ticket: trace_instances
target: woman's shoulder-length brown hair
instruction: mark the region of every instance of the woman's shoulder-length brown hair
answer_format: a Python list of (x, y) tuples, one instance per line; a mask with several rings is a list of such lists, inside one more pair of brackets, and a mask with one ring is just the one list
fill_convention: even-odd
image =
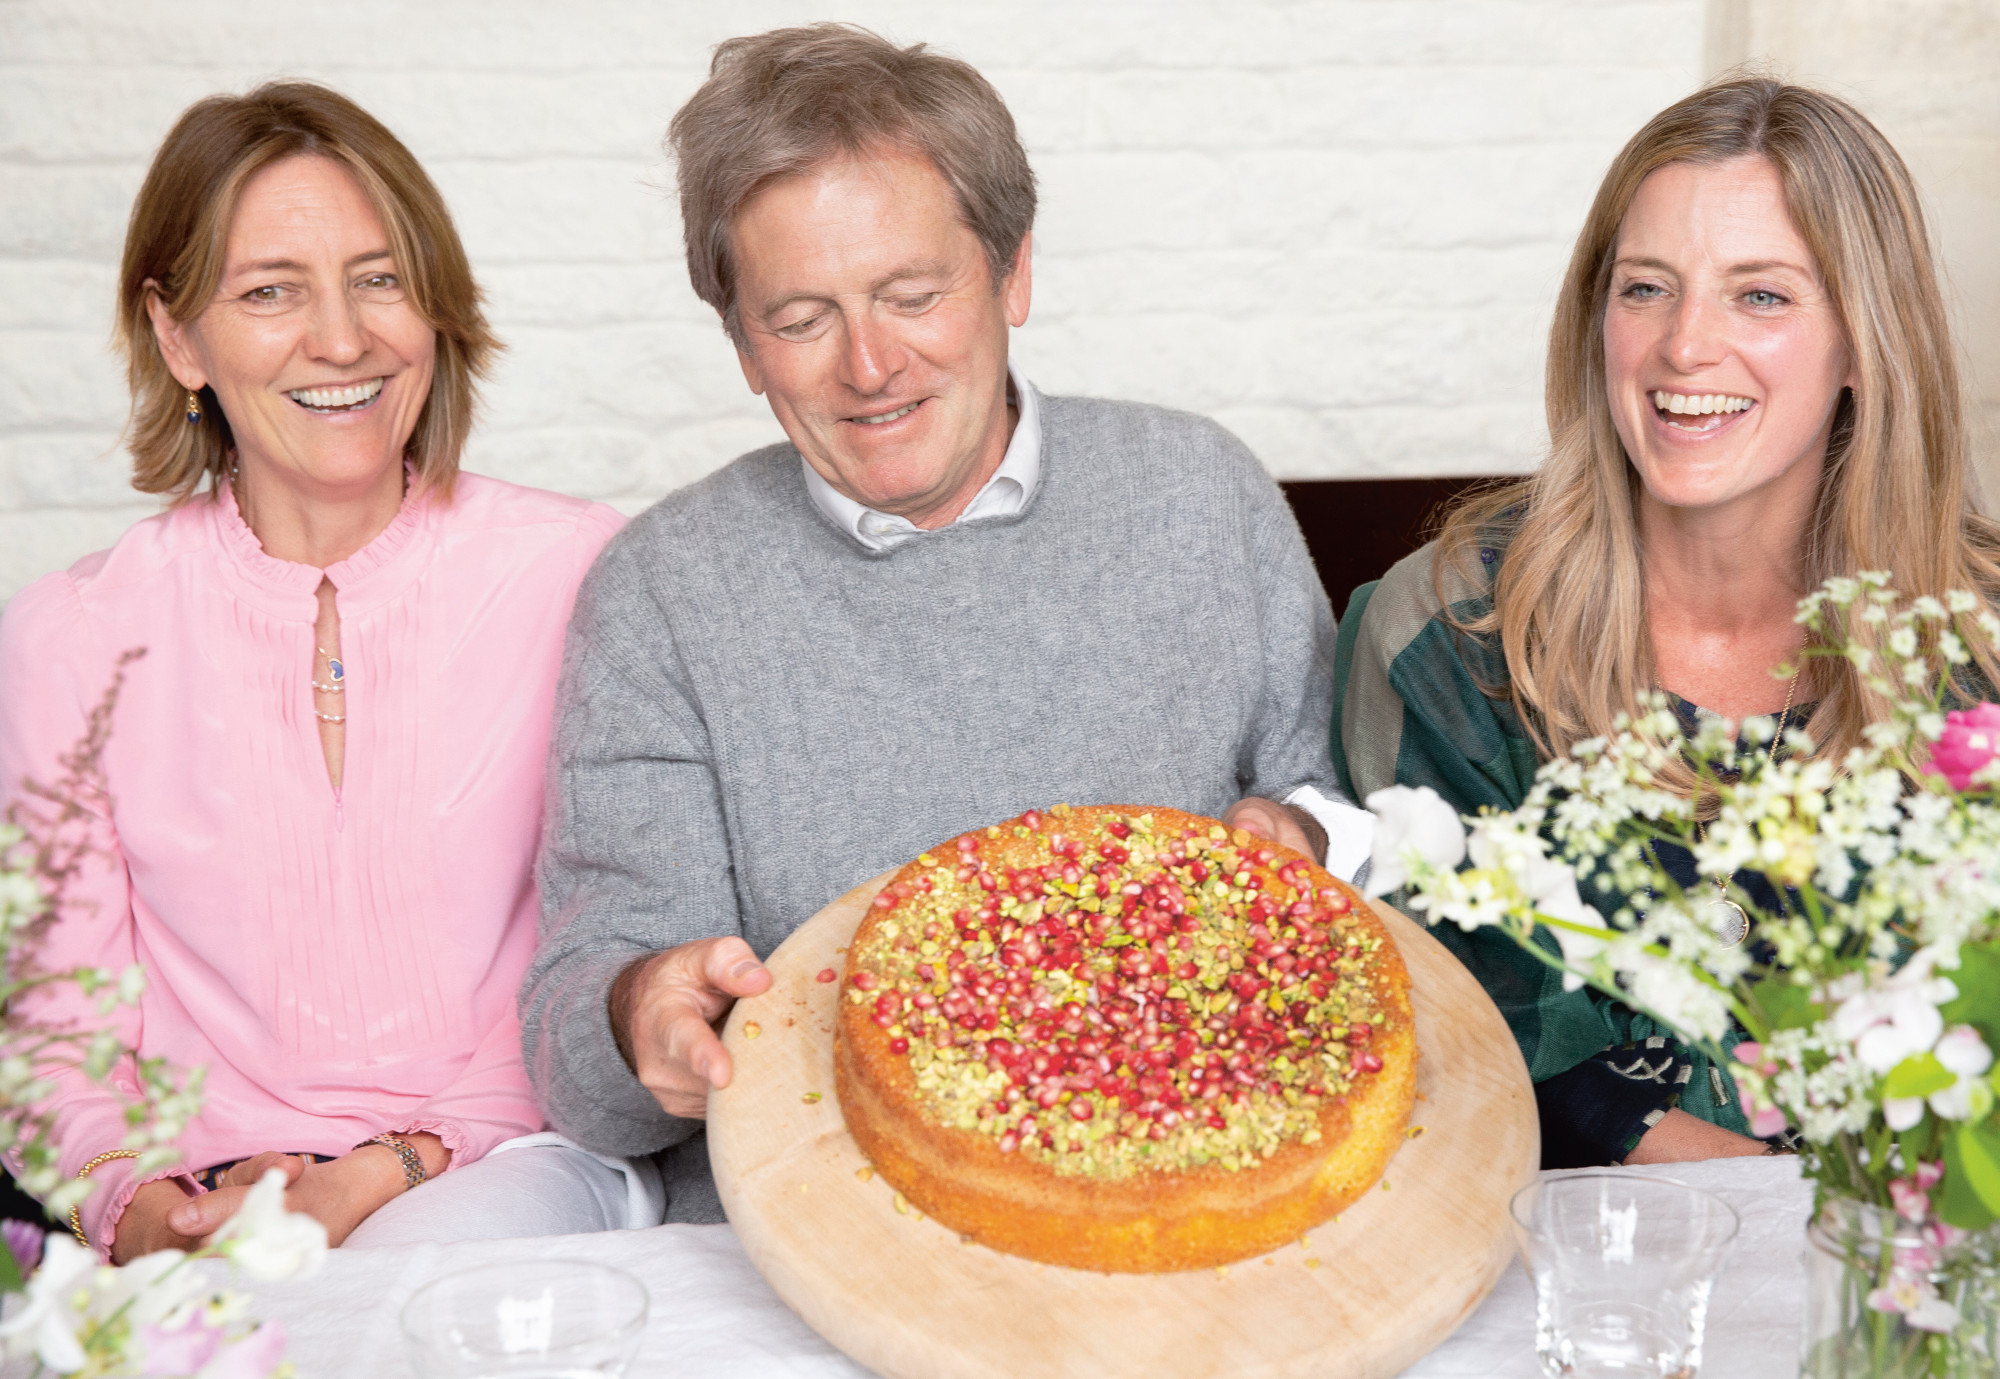
[(218, 95), (199, 101), (182, 114), (157, 152), (133, 206), (120, 269), (117, 338), (126, 359), (133, 406), (127, 432), (135, 488), (180, 503), (198, 492), (206, 475), (212, 492), (229, 474), (234, 437), (211, 390), (204, 388), (200, 420), (188, 422), (184, 391), (169, 371), (150, 325), (147, 301), (156, 291), (175, 320), (192, 321), (211, 302), (223, 269), (228, 233), (243, 188), (258, 171), (291, 156), (318, 156), (334, 160), (354, 176), (381, 217), (408, 301), (438, 335), (432, 387), (405, 452), (420, 485), (448, 496), (475, 412), (476, 386), (500, 346), (485, 321), (478, 287), (444, 199), (413, 155), (386, 127), (345, 96), (314, 83), (288, 81), (265, 84), (244, 95)]

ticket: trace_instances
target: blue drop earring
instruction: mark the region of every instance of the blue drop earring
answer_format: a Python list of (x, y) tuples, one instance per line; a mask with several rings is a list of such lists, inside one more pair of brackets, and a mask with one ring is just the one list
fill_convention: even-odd
[(203, 411), (198, 394), (190, 388), (187, 392), (185, 418), (186, 422), (190, 424), (198, 423), (202, 419)]

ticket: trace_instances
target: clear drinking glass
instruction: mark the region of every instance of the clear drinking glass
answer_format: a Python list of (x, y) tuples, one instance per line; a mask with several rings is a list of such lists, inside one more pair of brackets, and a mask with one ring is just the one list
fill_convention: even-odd
[(420, 1379), (593, 1379), (624, 1375), (642, 1336), (648, 1312), (648, 1294), (637, 1278), (611, 1267), (579, 1261), (527, 1261), (480, 1266), (443, 1276), (414, 1292), (401, 1313), (402, 1330)]
[(1706, 1313), (1714, 1277), (1739, 1225), (1736, 1211), (1715, 1195), (1672, 1181), (1622, 1171), (1544, 1178), (1516, 1193), (1511, 1208), (1514, 1227), (1537, 1298), (1536, 1346), (1546, 1374), (1564, 1379), (1693, 1379), (1700, 1367)]

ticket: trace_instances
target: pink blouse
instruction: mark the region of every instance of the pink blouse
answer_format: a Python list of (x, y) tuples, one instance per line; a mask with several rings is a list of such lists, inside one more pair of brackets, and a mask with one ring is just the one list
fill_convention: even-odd
[[(465, 474), (449, 503), (414, 495), (369, 546), (325, 571), (269, 557), (241, 518), (228, 489), (137, 524), (112, 547), (22, 590), (0, 617), (0, 793), (16, 800), (22, 779), (53, 782), (128, 648), (145, 649), (128, 667), (103, 763), (112, 801), (100, 859), (81, 880), (41, 954), (45, 967), (144, 965), (149, 985), (125, 1031), (143, 1054), (207, 1069), (205, 1106), (180, 1139), (184, 1172), (270, 1150), (338, 1154), (385, 1130), (436, 1132), (458, 1167), (543, 1124), (522, 1067), (514, 996), (536, 940), (537, 894), (531, 870), (542, 814), (543, 773), (565, 627), (579, 580), (623, 519), (610, 508)], [(338, 589), (347, 715), (343, 789), (331, 787), (313, 711), (315, 592), (323, 573)], [(77, 1074), (59, 1078), (57, 1137), (67, 1175), (126, 1134), (116, 1101)], [(93, 1171), (102, 1186), (82, 1208), (87, 1235), (102, 1248), (139, 1182), (124, 1159)], [(97, 1024), (93, 1008), (71, 997), (54, 1013)]]

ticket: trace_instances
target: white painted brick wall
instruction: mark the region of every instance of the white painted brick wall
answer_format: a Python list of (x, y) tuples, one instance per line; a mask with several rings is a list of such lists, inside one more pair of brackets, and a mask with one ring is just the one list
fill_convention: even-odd
[(1044, 389), (1147, 399), (1210, 412), (1241, 433), (1280, 477), (1459, 474), (1524, 470), (1538, 452), (1542, 334), (1570, 240), (1608, 158), (1641, 122), (1699, 80), (1706, 10), (1701, 0), (1008, 0), (1004, 3), (609, 0), (306, 4), (296, 0), (0, 0), (0, 595), (109, 541), (148, 506), (124, 485), (122, 377), (107, 349), (113, 270), (129, 205), (152, 151), (179, 110), (201, 95), (279, 75), (307, 75), (347, 90), (398, 132), (444, 187), (509, 347), (467, 462), (487, 473), (639, 507), (779, 433), (763, 404), (746, 392), (724, 336), (687, 287), (660, 134), (723, 36), (820, 18), (855, 19), (903, 41), (927, 40), (977, 64), (1009, 99), (1042, 182), (1034, 312), (1015, 349)]

